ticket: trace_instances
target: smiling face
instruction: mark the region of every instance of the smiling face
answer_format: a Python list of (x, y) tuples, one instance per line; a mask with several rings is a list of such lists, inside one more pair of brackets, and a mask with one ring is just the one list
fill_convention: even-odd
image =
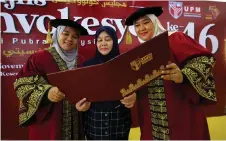
[(59, 44), (62, 49), (66, 51), (69, 51), (75, 49), (77, 46), (79, 37), (78, 34), (74, 28), (70, 27), (66, 27), (62, 33), (61, 33), (58, 42), (59, 40)]
[(145, 41), (150, 40), (152, 37), (153, 39), (154, 33), (154, 27), (152, 22), (151, 19), (146, 16), (144, 16), (135, 21), (134, 25), (137, 36), (141, 39)]
[(97, 39), (97, 48), (99, 52), (103, 55), (108, 55), (112, 49), (113, 47), (113, 41), (112, 39), (106, 31), (104, 31), (100, 33)]

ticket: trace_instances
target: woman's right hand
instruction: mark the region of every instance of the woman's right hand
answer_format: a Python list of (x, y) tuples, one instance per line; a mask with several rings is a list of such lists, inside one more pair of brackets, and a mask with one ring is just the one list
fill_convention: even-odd
[(53, 87), (49, 90), (48, 95), (48, 99), (52, 102), (58, 102), (64, 99), (65, 98), (65, 94), (60, 91), (57, 87)]
[(86, 98), (83, 98), (83, 99), (78, 102), (77, 102), (75, 106), (78, 111), (80, 111), (84, 112), (88, 110), (90, 108), (91, 102), (86, 101)]

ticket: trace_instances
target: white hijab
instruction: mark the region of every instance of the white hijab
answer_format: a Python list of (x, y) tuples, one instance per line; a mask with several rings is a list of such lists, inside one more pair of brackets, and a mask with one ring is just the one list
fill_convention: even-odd
[(53, 40), (52, 46), (55, 47), (56, 50), (60, 56), (66, 63), (69, 70), (73, 69), (75, 66), (75, 64), (77, 60), (78, 49), (77, 48), (70, 51), (65, 51), (60, 47), (59, 42), (59, 38), (62, 32), (65, 30), (66, 26), (58, 26), (56, 30), (52, 36), (52, 42)]
[[(157, 17), (153, 14), (147, 14), (146, 16), (151, 19), (152, 23), (153, 23), (154, 29), (155, 30), (154, 33), (153, 37), (157, 36), (158, 35), (161, 33), (162, 33), (167, 30), (162, 26), (162, 25)], [(146, 42), (138, 37), (138, 39), (140, 43), (143, 43)]]

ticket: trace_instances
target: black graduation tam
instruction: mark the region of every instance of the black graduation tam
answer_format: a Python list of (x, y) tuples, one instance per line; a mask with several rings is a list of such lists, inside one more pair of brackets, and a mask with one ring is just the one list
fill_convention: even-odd
[(79, 31), (79, 34), (82, 35), (88, 35), (88, 33), (86, 29), (80, 24), (72, 20), (66, 19), (53, 19), (55, 20), (51, 20), (50, 23), (53, 27), (57, 28), (59, 25), (68, 26), (72, 27)]
[(160, 16), (163, 12), (163, 8), (161, 7), (147, 7), (143, 8), (140, 8), (130, 15), (126, 20), (125, 24), (128, 26), (133, 25), (134, 21), (135, 21), (141, 17), (142, 17), (148, 14), (154, 14), (156, 17)]

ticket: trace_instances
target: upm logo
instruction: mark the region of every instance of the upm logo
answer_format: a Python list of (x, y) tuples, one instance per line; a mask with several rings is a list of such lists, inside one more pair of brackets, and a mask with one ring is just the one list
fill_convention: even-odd
[(170, 15), (176, 19), (177, 19), (182, 15), (183, 11), (183, 3), (181, 2), (169, 2), (169, 11)]
[(187, 17), (195, 17), (200, 18), (201, 16), (201, 8), (196, 6), (184, 6), (184, 16)]
[(184, 17), (196, 17), (200, 18), (201, 16), (201, 8), (196, 6), (183, 6), (183, 3), (181, 2), (177, 2), (173, 1), (175, 2), (169, 2), (169, 11), (170, 15), (176, 19), (178, 19), (183, 13)]

